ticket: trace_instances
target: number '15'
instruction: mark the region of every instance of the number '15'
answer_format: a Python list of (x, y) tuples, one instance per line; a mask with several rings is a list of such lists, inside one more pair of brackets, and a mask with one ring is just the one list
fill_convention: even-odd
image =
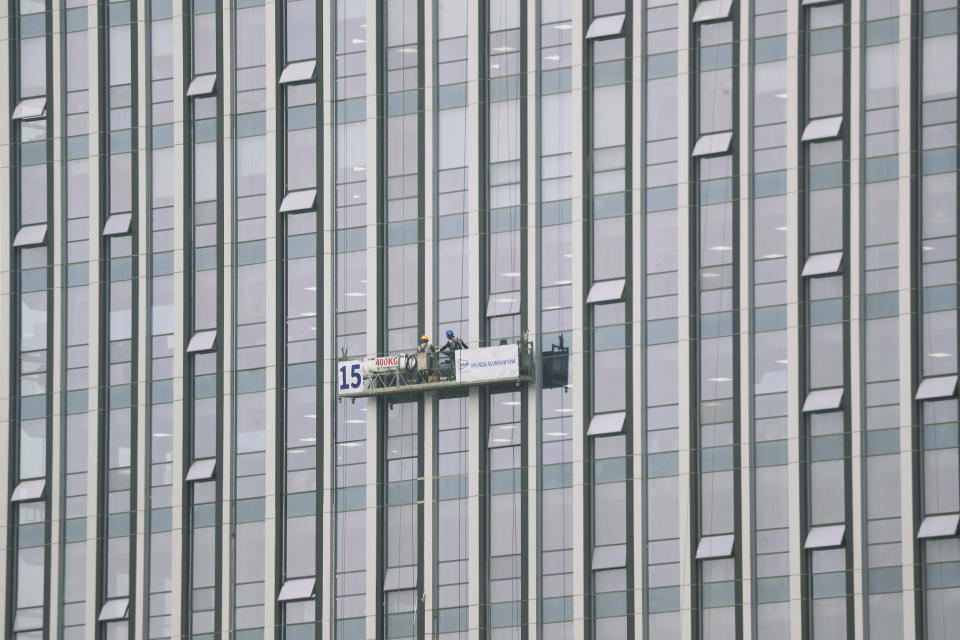
[(350, 379), (348, 382), (348, 371), (347, 373), (348, 365), (342, 365), (340, 368), (341, 380), (340, 385), (340, 389), (344, 390), (353, 388), (356, 389), (360, 387), (362, 380), (360, 373), (360, 367), (359, 363), (354, 363), (349, 365), (350, 371)]

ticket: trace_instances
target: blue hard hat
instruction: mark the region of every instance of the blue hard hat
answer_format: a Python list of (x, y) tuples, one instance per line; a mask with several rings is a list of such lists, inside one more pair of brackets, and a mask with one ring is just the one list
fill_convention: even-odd
[(448, 338), (453, 336), (454, 335), (454, 331), (449, 329), (446, 331), (446, 335)]

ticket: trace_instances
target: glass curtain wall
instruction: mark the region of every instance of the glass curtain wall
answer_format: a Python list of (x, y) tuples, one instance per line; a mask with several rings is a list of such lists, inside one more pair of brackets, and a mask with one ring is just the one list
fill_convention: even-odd
[(466, 396), (439, 398), (435, 446), (436, 458), (433, 467), (436, 500), (434, 516), (437, 530), (434, 565), (435, 587), (435, 611), (434, 628), (438, 638), (445, 640), (466, 640), (469, 628), (468, 591), (469, 568), (468, 557), (470, 529), (468, 491), (469, 402)]
[[(556, 0), (541, 3), (539, 34), (539, 151), (540, 173), (539, 192), (540, 318), (540, 349), (544, 354), (571, 348), (573, 327), (572, 292), (573, 255), (572, 251), (573, 207), (571, 196), (573, 163), (572, 146), (572, 102), (573, 46), (572, 3)], [(549, 385), (545, 379), (540, 392), (541, 421), (539, 430), (540, 460), (540, 521), (549, 524), (540, 530), (540, 592), (545, 610), (554, 603), (560, 603), (559, 612), (566, 613), (573, 594), (573, 457), (573, 394), (567, 382), (571, 377), (569, 361), (563, 360), (568, 369)], [(544, 637), (571, 640), (575, 625), (565, 614), (560, 620), (542, 623)]]
[(278, 429), (280, 472), (277, 478), (279, 499), (278, 538), (284, 544), (278, 558), (280, 565), (280, 627), (284, 638), (313, 637), (319, 610), (321, 548), (323, 544), (319, 523), (321, 497), (318, 488), (321, 464), (318, 418), (320, 368), (318, 318), (320, 271), (318, 221), (317, 210), (285, 214), (284, 202), (306, 193), (305, 202), (296, 206), (315, 209), (319, 170), (318, 121), (322, 114), (318, 99), (317, 49), (318, 5), (314, 0), (289, 0), (277, 6), (286, 37), (279, 77), (278, 104), (279, 155), (278, 196), (281, 213), (278, 218), (279, 256), (283, 257), (283, 268), (278, 270), (284, 305), (278, 309), (285, 321), (282, 328), (285, 344), (279, 353), (278, 384), (284, 391), (277, 397), (283, 430)]
[(138, 346), (134, 311), (137, 307), (136, 225), (132, 214), (138, 180), (137, 164), (133, 151), (137, 147), (135, 95), (136, 77), (136, 8), (128, 2), (111, 2), (102, 7), (106, 23), (100, 32), (103, 39), (101, 49), (111, 62), (101, 80), (104, 121), (100, 129), (106, 132), (107, 148), (101, 158), (106, 202), (102, 202), (103, 237), (100, 281), (108, 284), (100, 289), (107, 312), (105, 332), (107, 339), (101, 342), (102, 401), (101, 429), (106, 445), (106, 464), (101, 464), (100, 511), (107, 515), (100, 525), (100, 555), (104, 573), (100, 589), (101, 606), (98, 619), (102, 624), (104, 637), (118, 639), (132, 635), (130, 595), (135, 587), (136, 497), (133, 453), (136, 449), (136, 382)]
[[(481, 196), (481, 250), (488, 257), (480, 275), (485, 281), (485, 343), (495, 344), (521, 335), (523, 320), (523, 294), (525, 265), (523, 246), (525, 170), (521, 160), (525, 137), (522, 125), (526, 113), (525, 46), (526, 2), (492, 0), (481, 6), (480, 23), (486, 51), (486, 69), (481, 70), (482, 119), (486, 125), (481, 176), (486, 186)], [(485, 486), (487, 517), (485, 549), (488, 560), (485, 568), (487, 580), (482, 598), (488, 607), (481, 625), (486, 627), (492, 639), (518, 639), (525, 636), (527, 583), (524, 559), (526, 542), (524, 519), (527, 507), (525, 473), (526, 459), (523, 394), (492, 389), (485, 397), (484, 413), (488, 424)]]
[[(469, 6), (467, 0), (442, 0), (436, 4), (435, 83), (437, 87), (435, 133), (437, 144), (436, 162), (437, 270), (437, 327), (444, 331), (449, 328), (459, 336), (469, 336), (467, 270), (469, 253), (467, 212), (470, 187), (467, 168), (469, 155), (467, 103), (468, 56), (471, 49), (468, 37)], [(433, 627), (438, 637), (450, 640), (465, 640), (469, 629), (468, 596), (468, 557), (470, 524), (468, 502), (468, 465), (469, 405), (467, 396), (439, 397), (433, 464), (436, 532), (433, 573), (435, 581)], [(441, 342), (439, 332), (433, 340)]]
[(918, 244), (914, 249), (919, 313), (918, 365), (917, 414), (921, 427), (916, 444), (921, 453), (919, 477), (920, 503), (917, 510), (921, 521), (918, 537), (921, 564), (922, 606), (918, 615), (926, 638), (936, 640), (952, 637), (960, 621), (960, 612), (955, 604), (960, 593), (956, 580), (951, 578), (960, 559), (960, 539), (947, 524), (960, 510), (960, 450), (958, 446), (958, 403), (954, 396), (958, 360), (957, 285), (957, 243), (958, 163), (957, 150), (958, 94), (958, 9), (956, 0), (922, 0), (919, 28), (919, 74), (915, 143), (921, 150), (915, 169), (920, 215), (917, 227)]
[(61, 572), (64, 578), (61, 591), (60, 635), (69, 639), (81, 637), (86, 633), (85, 620), (87, 541), (88, 420), (90, 280), (89, 273), (89, 84), (88, 64), (91, 47), (88, 31), (88, 9), (85, 2), (70, 0), (61, 5), (64, 24), (62, 68), (66, 71), (60, 86), (65, 93), (65, 136), (63, 154), (65, 168), (64, 191), (65, 292), (62, 299), (65, 317), (72, 319), (64, 327), (65, 396), (61, 426), (63, 447), (61, 462), (63, 502), (59, 507), (62, 521), (62, 545), (61, 566), (70, 570)]
[[(423, 4), (410, 0), (387, 0), (381, 13), (384, 106), (382, 141), (385, 148), (382, 220), (383, 262), (381, 285), (386, 317), (381, 337), (381, 345), (389, 354), (416, 346), (423, 324), (423, 216), (421, 164), (424, 126), (422, 112), (423, 63), (421, 55)], [(383, 636), (387, 638), (415, 638), (422, 634), (423, 622), (421, 561), (422, 557), (421, 534), (423, 524), (422, 427), (421, 402), (409, 401), (395, 403), (379, 402), (383, 459), (381, 473), (384, 485), (381, 545), (383, 557)]]
[(384, 40), (381, 54), (383, 62), (384, 117), (383, 121), (384, 171), (384, 204), (382, 213), (383, 265), (383, 293), (386, 331), (383, 346), (387, 352), (409, 349), (416, 345), (423, 325), (422, 284), (423, 245), (423, 207), (420, 197), (422, 190), (421, 162), (423, 133), (421, 36), (422, 28), (422, 4), (413, 0), (386, 0), (382, 14)]
[(150, 128), (145, 142), (147, 147), (147, 203), (149, 208), (147, 304), (149, 344), (144, 353), (149, 359), (147, 397), (147, 459), (149, 463), (146, 515), (147, 600), (137, 605), (144, 607), (146, 636), (151, 639), (171, 638), (173, 587), (173, 501), (174, 361), (174, 333), (177, 322), (174, 309), (175, 278), (174, 273), (175, 234), (174, 230), (175, 170), (174, 125), (174, 29), (172, 0), (151, 0), (149, 19), (146, 26), (149, 57), (147, 66), (150, 107), (147, 118)]
[(788, 403), (787, 268), (787, 90), (787, 4), (785, 0), (754, 3), (750, 23), (754, 44), (750, 69), (752, 92), (750, 110), (753, 143), (751, 153), (742, 157), (749, 165), (753, 175), (750, 205), (751, 247), (752, 367), (752, 453), (753, 537), (751, 547), (756, 558), (754, 565), (754, 629), (758, 640), (782, 638), (790, 634), (789, 583)]
[(222, 368), (224, 343), (222, 331), (223, 241), (221, 186), (223, 178), (221, 141), (223, 132), (221, 91), (223, 67), (219, 53), (222, 40), (222, 17), (220, 4), (207, 0), (186, 0), (184, 7), (184, 31), (190, 45), (184, 53), (186, 86), (185, 115), (186, 180), (185, 271), (186, 286), (185, 323), (189, 340), (187, 347), (184, 459), (191, 462), (186, 474), (185, 503), (188, 507), (183, 535), (185, 568), (184, 575), (190, 590), (184, 604), (184, 633), (209, 638), (220, 629), (220, 531), (222, 486), (218, 466), (222, 441), (220, 400), (223, 386), (219, 373)]
[(678, 461), (679, 441), (678, 252), (680, 240), (678, 230), (678, 92), (680, 80), (677, 75), (678, 23), (678, 4), (669, 0), (649, 0), (637, 8), (645, 11), (645, 36), (642, 40), (646, 103), (643, 107), (644, 215), (644, 287), (643, 324), (645, 335), (644, 374), (645, 429), (643, 434), (645, 463), (644, 529), (645, 557), (643, 584), (645, 595), (644, 631), (647, 637), (675, 637), (681, 632), (680, 568), (680, 526)]
[(696, 251), (691, 308), (696, 310), (692, 332), (698, 339), (692, 347), (698, 377), (694, 393), (697, 401), (690, 440), (695, 457), (691, 466), (699, 471), (694, 486), (693, 514), (697, 566), (695, 573), (701, 636), (706, 639), (731, 639), (740, 636), (739, 564), (734, 561), (737, 547), (735, 532), (739, 511), (739, 476), (738, 472), (739, 408), (734, 392), (739, 386), (739, 256), (738, 191), (739, 159), (733, 140), (739, 115), (737, 70), (738, 12), (728, 3), (711, 12), (711, 4), (699, 3), (692, 16), (693, 48), (691, 56), (695, 71), (691, 93), (698, 107), (694, 127), (696, 140), (691, 153), (692, 222)]
[[(367, 49), (368, 45), (366, 3), (349, 0), (338, 0), (335, 9), (335, 139), (335, 301), (336, 356), (343, 358), (362, 356), (367, 353), (367, 266), (366, 259), (367, 237), (367, 107)], [(335, 637), (350, 640), (366, 639), (366, 465), (366, 418), (368, 405), (366, 399), (337, 404), (333, 440), (335, 454), (334, 628)]]
[(237, 638), (263, 634), (264, 610), (265, 530), (267, 392), (266, 388), (267, 296), (275, 290), (267, 286), (266, 193), (266, 49), (265, 10), (263, 0), (244, 0), (234, 10), (234, 66), (233, 70), (234, 150), (234, 168), (233, 237), (235, 241), (233, 261), (234, 311), (234, 409), (233, 512), (233, 624)]
[(521, 97), (526, 95), (526, 82), (523, 74), (526, 68), (525, 26), (526, 2), (512, 0), (489, 0), (488, 9), (480, 18), (485, 24), (488, 68), (484, 74), (486, 95), (485, 112), (487, 142), (485, 175), (486, 187), (481, 244), (488, 254), (486, 315), (487, 321), (487, 343), (492, 344), (520, 336), (524, 330), (522, 306), (525, 265), (524, 237), (525, 169), (521, 160), (525, 137), (526, 101)]
[[(587, 532), (592, 548), (588, 555), (590, 583), (587, 607), (591, 638), (629, 638), (632, 582), (630, 544), (632, 537), (632, 487), (628, 479), (632, 477), (632, 421), (627, 399), (632, 386), (631, 355), (631, 293), (625, 283), (631, 261), (632, 209), (630, 169), (632, 126), (631, 58), (632, 40), (629, 36), (632, 13), (623, 1), (595, 0), (585, 13), (590, 16), (584, 49), (589, 90), (585, 91), (586, 135), (585, 148), (590, 150), (584, 183), (585, 282), (591, 283), (587, 295), (585, 353), (589, 422), (585, 454), (590, 459), (589, 522)], [(565, 619), (572, 620), (572, 610), (565, 611)]]
[[(437, 227), (434, 235), (437, 239), (437, 327), (442, 332), (451, 329), (459, 336), (469, 336), (468, 305), (468, 273), (469, 255), (468, 228), (468, 199), (470, 186), (467, 167), (469, 158), (467, 105), (468, 87), (467, 81), (470, 44), (467, 35), (470, 9), (467, 0), (442, 0), (437, 3), (435, 56), (436, 110), (436, 205)], [(442, 333), (430, 337), (436, 345), (442, 341)]]
[(485, 586), (486, 614), (484, 621), (491, 639), (502, 640), (520, 640), (525, 634), (527, 588), (524, 567), (526, 529), (524, 519), (527, 506), (525, 487), (525, 452), (522, 445), (524, 418), (521, 392), (491, 392), (489, 396), (489, 418), (486, 485), (488, 512), (486, 528), (488, 561), (486, 569), (488, 581)]
[(863, 359), (861, 363), (866, 394), (861, 416), (866, 439), (862, 440), (864, 491), (861, 501), (865, 522), (864, 564), (867, 568), (866, 625), (873, 640), (903, 637), (900, 473), (900, 416), (898, 400), (900, 383), (898, 298), (899, 280), (899, 185), (898, 131), (899, 127), (899, 7), (883, 0), (864, 0), (860, 18), (865, 21), (861, 65), (864, 81), (861, 154), (863, 158), (862, 189), (859, 195), (861, 208), (862, 272), (859, 276), (863, 298), (861, 304)]
[(11, 167), (10, 219), (12, 246), (10, 250), (11, 288), (11, 350), (8, 478), (11, 489), (6, 545), (9, 550), (7, 637), (26, 640), (40, 639), (48, 635), (46, 602), (49, 584), (49, 557), (51, 509), (47, 474), (52, 453), (49, 446), (52, 414), (52, 296), (53, 232), (50, 209), (53, 155), (51, 73), (48, 57), (51, 48), (52, 12), (44, 0), (24, 0), (10, 4), (9, 25), (11, 68), (9, 89), (13, 114), (10, 130), (9, 163)]
[(850, 412), (845, 410), (849, 393), (846, 355), (849, 343), (849, 285), (846, 270), (847, 244), (847, 206), (849, 170), (844, 160), (848, 153), (845, 116), (847, 69), (847, 7), (842, 2), (803, 6), (802, 12), (804, 95), (801, 170), (805, 190), (801, 208), (801, 244), (805, 259), (801, 275), (802, 324), (806, 374), (801, 387), (805, 390), (802, 452), (805, 488), (804, 504), (806, 525), (804, 574), (809, 602), (806, 621), (812, 638), (835, 638), (852, 634), (850, 608), (852, 591), (849, 519), (850, 505)]
[(413, 401), (388, 404), (385, 411), (384, 440), (384, 534), (382, 538), (385, 571), (383, 586), (384, 626), (383, 637), (408, 640), (420, 637), (423, 625), (422, 586), (420, 567), (422, 556), (422, 476), (420, 426), (422, 420), (419, 402)]

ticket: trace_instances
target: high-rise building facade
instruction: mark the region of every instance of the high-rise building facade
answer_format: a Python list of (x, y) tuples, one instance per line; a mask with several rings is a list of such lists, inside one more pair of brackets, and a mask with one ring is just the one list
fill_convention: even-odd
[[(958, 117), (958, 0), (11, 0), (1, 4), (0, 91), (0, 449), (0, 625), (11, 640), (231, 639), (650, 640), (804, 639), (947, 640), (960, 634), (960, 407), (958, 397)], [(466, 340), (454, 375), (431, 369), (416, 384), (346, 394), (365, 357), (413, 354), (422, 333), (441, 345), (447, 329)], [(459, 377), (465, 355), (501, 345), (529, 359), (526, 375), (488, 385)]]

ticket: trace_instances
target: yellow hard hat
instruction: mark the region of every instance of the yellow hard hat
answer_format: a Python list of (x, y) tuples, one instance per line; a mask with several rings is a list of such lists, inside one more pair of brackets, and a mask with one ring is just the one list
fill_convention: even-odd
[(420, 339), (423, 341), (429, 341), (429, 339), (428, 335), (424, 334), (425, 335), (422, 335)]

